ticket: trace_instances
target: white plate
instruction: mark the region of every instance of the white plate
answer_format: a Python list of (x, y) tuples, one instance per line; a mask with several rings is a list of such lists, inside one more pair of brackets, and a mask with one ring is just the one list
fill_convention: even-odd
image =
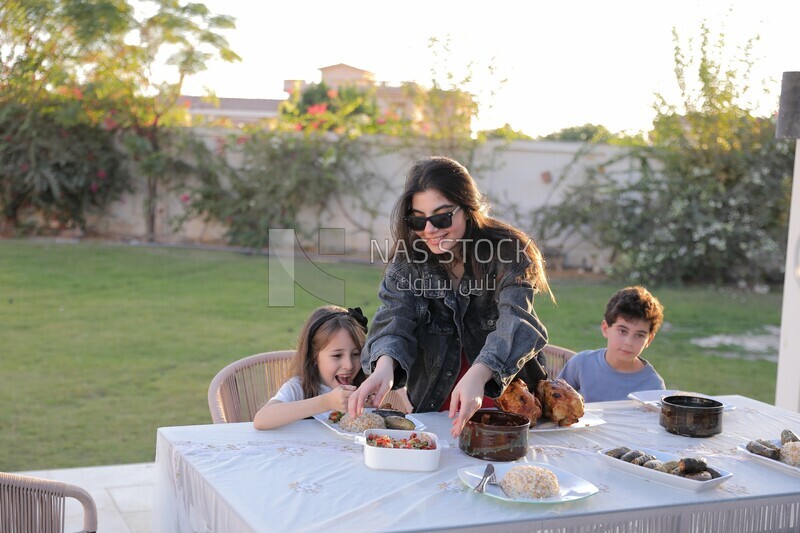
[[(791, 474), (800, 475), (800, 468), (792, 466), (779, 460), (771, 459), (748, 451), (745, 444), (741, 444), (736, 448), (747, 456), (752, 458), (774, 468)], [(780, 447), (782, 442), (778, 439), (768, 441)]]
[[(604, 454), (613, 448), (609, 448), (598, 452), (603, 459), (611, 466), (615, 467), (635, 476), (664, 485), (674, 487), (692, 492), (699, 492), (716, 487), (731, 478), (733, 474), (709, 464), (722, 476), (706, 481), (700, 481), (689, 479), (637, 465)], [(633, 450), (640, 450), (655, 457), (663, 462), (680, 459), (680, 457), (664, 452), (641, 447), (627, 446)]]
[(530, 431), (535, 432), (542, 432), (580, 429), (586, 427), (591, 427), (606, 424), (605, 420), (591, 413), (585, 413), (583, 417), (579, 418), (578, 422), (569, 426), (560, 426), (546, 418), (540, 418), (534, 427), (530, 428)]
[[(338, 423), (333, 423), (327, 418), (332, 411), (326, 411), (328, 412), (318, 414), (313, 417), (330, 429), (341, 435), (350, 437), (363, 434), (363, 432), (348, 432), (340, 429)], [(411, 415), (407, 414), (404, 416), (415, 424), (414, 430), (422, 430), (426, 428), (426, 425), (422, 423)], [(370, 408), (365, 408), (362, 412), (370, 412), (375, 409)]]
[(628, 394), (628, 398), (632, 399), (657, 408), (661, 408), (661, 400), (663, 396), (680, 395), (702, 397), (718, 401), (723, 404), (723, 410), (734, 410), (735, 406), (720, 399), (715, 397), (693, 392), (674, 390), (649, 390), (645, 391), (639, 391)]
[[(495, 464), (495, 474), (498, 480), (502, 480), (503, 476), (515, 466), (528, 465), (546, 468), (552, 471), (558, 479), (560, 491), (558, 495), (546, 498), (535, 499), (525, 498), (511, 498), (507, 496), (499, 485), (486, 484), (485, 495), (505, 501), (542, 504), (554, 504), (572, 501), (588, 497), (599, 491), (597, 487), (585, 480), (571, 473), (548, 464), (540, 463), (507, 463), (503, 464)], [(470, 488), (474, 488), (481, 479), (486, 466), (484, 464), (475, 466), (458, 469), (459, 478)]]

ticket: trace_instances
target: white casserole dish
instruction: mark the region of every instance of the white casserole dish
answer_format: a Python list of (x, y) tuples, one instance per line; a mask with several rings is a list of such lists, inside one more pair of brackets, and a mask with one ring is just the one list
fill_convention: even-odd
[[(373, 469), (411, 471), (432, 471), (438, 469), (442, 446), (434, 433), (412, 430), (370, 429), (355, 437), (355, 442), (364, 446), (365, 465)], [(434, 442), (437, 448), (431, 450), (392, 448), (377, 447), (367, 444), (367, 439), (372, 435), (379, 436), (384, 435), (396, 440), (410, 438), (412, 433), (416, 433), (420, 437), (425, 437)]]

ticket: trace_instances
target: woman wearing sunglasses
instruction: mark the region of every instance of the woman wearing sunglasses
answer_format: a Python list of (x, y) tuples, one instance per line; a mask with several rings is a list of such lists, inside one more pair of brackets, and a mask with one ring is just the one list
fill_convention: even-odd
[(448, 411), (452, 421), (452, 436), (456, 438), (467, 421), (481, 405), (490, 406), (517, 374), (531, 386), (547, 376), (536, 356), (547, 343), (547, 332), (533, 310), (534, 293), (543, 292), (552, 296), (545, 274), (541, 252), (526, 234), (489, 216), (488, 205), (466, 168), (448, 157), (431, 157), (416, 161), (408, 175), (404, 190), (392, 213), (392, 233), (395, 243), (379, 292), (380, 303), (360, 359), (369, 376), (349, 399), (350, 416), (360, 415), (367, 397), (374, 393), (379, 399), (392, 388), (406, 387), (415, 412)]

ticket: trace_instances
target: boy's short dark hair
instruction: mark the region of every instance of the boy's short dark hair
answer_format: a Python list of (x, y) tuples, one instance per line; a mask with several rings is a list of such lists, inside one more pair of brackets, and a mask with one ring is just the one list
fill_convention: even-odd
[(632, 286), (620, 290), (611, 297), (606, 306), (604, 318), (609, 327), (620, 317), (632, 321), (641, 320), (650, 321), (650, 333), (655, 335), (663, 321), (663, 307), (655, 296), (641, 286)]

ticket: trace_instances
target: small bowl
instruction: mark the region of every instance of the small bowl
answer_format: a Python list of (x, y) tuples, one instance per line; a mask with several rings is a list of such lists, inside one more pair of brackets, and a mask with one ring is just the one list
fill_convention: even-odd
[(661, 412), (659, 422), (668, 432), (679, 435), (691, 437), (709, 437), (722, 432), (722, 421), (723, 403), (709, 398), (683, 395), (664, 396), (661, 401)]
[(528, 435), (530, 423), (529, 418), (518, 414), (495, 410), (480, 409), (476, 412), (466, 424), (459, 436), (459, 448), (468, 455), (484, 460), (505, 462), (516, 460), (525, 456), (528, 450)]
[[(370, 468), (380, 470), (423, 471), (433, 471), (438, 469), (441, 452), (441, 447), (436, 434), (422, 431), (379, 429), (364, 430), (363, 435), (355, 436), (355, 442), (364, 446), (364, 452), (365, 464)], [(367, 439), (371, 436), (388, 436), (394, 439), (401, 439), (408, 438), (415, 433), (420, 437), (426, 437), (436, 443), (436, 448), (432, 450), (389, 448), (378, 447), (367, 444)]]

